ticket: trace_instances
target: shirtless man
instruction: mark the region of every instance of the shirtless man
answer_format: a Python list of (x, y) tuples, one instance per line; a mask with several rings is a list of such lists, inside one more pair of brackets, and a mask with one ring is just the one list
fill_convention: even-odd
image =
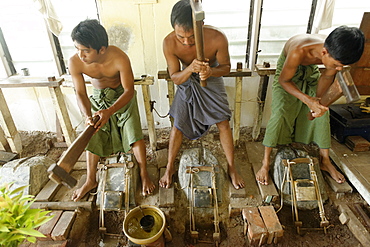
[[(343, 175), (337, 171), (331, 162), (329, 156), (330, 141), (331, 139), (328, 108), (319, 103), (320, 98), (332, 83), (337, 72), (342, 70), (343, 66), (354, 63), (360, 59), (364, 48), (364, 35), (358, 28), (342, 26), (332, 31), (327, 38), (318, 34), (305, 34), (294, 36), (287, 41), (277, 63), (277, 67), (273, 85), (272, 114), (267, 126), (263, 144), (265, 148), (264, 156), (261, 168), (256, 175), (257, 182), (267, 185), (271, 151), (276, 146), (298, 142), (308, 144), (312, 142), (316, 143), (320, 149), (320, 168), (330, 174), (333, 179), (339, 183), (343, 183), (345, 179)], [(323, 64), (325, 68), (321, 75), (317, 68), (317, 64)], [(310, 110), (315, 119), (311, 121), (306, 116)]]
[[(206, 134), (211, 125), (216, 124), (220, 132), (220, 140), (228, 162), (228, 173), (235, 188), (239, 189), (244, 187), (244, 182), (236, 170), (234, 162), (234, 152), (233, 141), (229, 121), (231, 114), (228, 104), (222, 76), (227, 75), (230, 70), (230, 62), (228, 50), (228, 41), (224, 34), (212, 27), (205, 25), (203, 31), (205, 48), (204, 52), (207, 62), (202, 62), (196, 59), (196, 51), (192, 19), (192, 13), (190, 4), (188, 0), (183, 0), (176, 3), (172, 9), (171, 18), (171, 23), (174, 30), (164, 38), (163, 49), (171, 78), (177, 86), (176, 95), (170, 110), (170, 114), (174, 119), (174, 125), (171, 131), (169, 145), (169, 152), (168, 161), (165, 174), (159, 181), (160, 187), (169, 188), (172, 182), (172, 177), (175, 172), (174, 162), (181, 145), (183, 136), (184, 135), (190, 139), (196, 139)], [(199, 84), (199, 79), (203, 80), (207, 80), (207, 86), (202, 88)]]
[[(132, 149), (140, 168), (140, 173), (142, 184), (142, 193), (144, 196), (152, 193), (155, 187), (148, 175), (146, 168), (146, 149), (142, 134), (140, 122), (140, 117), (137, 106), (136, 93), (134, 86), (134, 80), (129, 58), (123, 51), (116, 47), (108, 45), (108, 38), (105, 28), (101, 26), (97, 20), (86, 20), (79, 23), (73, 30), (71, 36), (77, 51), (78, 52), (69, 59), (69, 68), (75, 88), (78, 106), (83, 114), (86, 118), (86, 124), (93, 125), (98, 130), (91, 139), (86, 149), (87, 161), (87, 179), (84, 185), (73, 193), (72, 200), (77, 201), (93, 188), (97, 187), (96, 175), (97, 165), (100, 157), (106, 157), (114, 153), (121, 152), (126, 152)], [(91, 78), (91, 83), (94, 88), (93, 96), (88, 97), (83, 73)], [(92, 116), (99, 116), (100, 118), (95, 125), (92, 121)]]

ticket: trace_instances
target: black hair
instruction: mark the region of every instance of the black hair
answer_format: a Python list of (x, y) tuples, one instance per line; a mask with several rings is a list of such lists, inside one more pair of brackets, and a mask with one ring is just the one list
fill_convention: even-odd
[(95, 19), (86, 19), (88, 20), (81, 21), (72, 31), (71, 36), (72, 40), (86, 47), (92, 48), (98, 51), (97, 52), (103, 47), (108, 47), (108, 36), (106, 31), (104, 27)]
[(324, 45), (330, 55), (336, 60), (340, 61), (344, 65), (352, 64), (356, 62), (361, 58), (364, 48), (365, 38), (363, 32), (358, 28), (354, 27), (340, 26), (333, 30), (326, 39)]
[(190, 6), (189, 0), (180, 0), (173, 6), (171, 14), (171, 24), (173, 28), (177, 25), (183, 27), (185, 31), (189, 31), (189, 30), (193, 29), (193, 21), (191, 5)]

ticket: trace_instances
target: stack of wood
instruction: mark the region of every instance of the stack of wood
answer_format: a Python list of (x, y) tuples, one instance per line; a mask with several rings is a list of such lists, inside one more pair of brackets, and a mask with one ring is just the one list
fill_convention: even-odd
[(250, 246), (260, 246), (264, 244), (276, 244), (282, 238), (283, 234), (283, 229), (276, 213), (273, 206), (262, 206), (256, 207), (250, 206), (252, 207), (247, 207), (242, 210), (242, 214), (244, 222), (244, 233), (248, 238)]
[(345, 138), (345, 143), (348, 148), (355, 152), (360, 152), (369, 151), (370, 146), (370, 142), (368, 141), (364, 138), (360, 136), (349, 136)]

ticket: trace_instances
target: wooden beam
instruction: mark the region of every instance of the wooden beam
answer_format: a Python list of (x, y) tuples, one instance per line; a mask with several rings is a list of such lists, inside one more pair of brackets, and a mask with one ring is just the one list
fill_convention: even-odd
[(49, 87), (49, 91), (51, 95), (55, 110), (60, 123), (60, 126), (62, 130), (67, 146), (70, 146), (76, 138), (76, 134), (75, 131), (72, 126), (68, 112), (65, 102), (63, 93), (62, 92), (60, 86), (56, 86), (58, 87)]
[[(240, 76), (235, 78), (235, 91), (234, 110), (234, 115), (233, 138), (234, 146), (238, 145), (240, 134), (240, 122), (241, 114), (242, 94), (242, 83), (243, 77)], [(237, 71), (242, 71), (242, 63), (240, 62), (238, 63), (237, 64)]]
[(5, 137), (12, 151), (19, 154), (22, 152), (22, 147), (21, 138), (15, 125), (9, 109), (2, 91), (0, 87), (0, 124), (2, 128), (5, 135)]

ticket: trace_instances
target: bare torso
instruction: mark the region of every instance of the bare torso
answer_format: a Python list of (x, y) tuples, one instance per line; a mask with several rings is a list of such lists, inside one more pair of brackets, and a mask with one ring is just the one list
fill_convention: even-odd
[(291, 53), (294, 52), (300, 53), (302, 58), (300, 62), (301, 66), (302, 65), (323, 64), (320, 58), (318, 58), (317, 53), (322, 49), (326, 36), (319, 34), (301, 34), (291, 37), (286, 43), (284, 47), (284, 55), (286, 56)]
[(91, 78), (91, 83), (94, 87), (98, 89), (111, 88), (117, 88), (121, 82), (120, 72), (116, 65), (117, 61), (123, 56), (123, 57), (127, 56), (121, 50), (114, 46), (110, 46), (106, 51), (103, 61), (91, 63), (86, 63), (82, 62), (80, 58), (76, 54), (73, 59), (74, 59), (75, 65), (83, 75), (84, 74)]
[[(209, 59), (209, 64), (212, 65), (216, 62), (216, 58), (217, 48), (220, 36), (220, 31), (215, 28), (211, 26), (204, 26), (203, 30), (204, 42), (204, 54), (205, 58)], [(189, 47), (185, 46), (179, 42), (176, 38), (175, 32), (171, 32), (167, 37), (172, 45), (170, 45), (172, 51), (174, 55), (178, 57), (182, 64), (186, 67), (191, 64), (194, 59), (196, 59), (196, 49), (195, 45)]]

